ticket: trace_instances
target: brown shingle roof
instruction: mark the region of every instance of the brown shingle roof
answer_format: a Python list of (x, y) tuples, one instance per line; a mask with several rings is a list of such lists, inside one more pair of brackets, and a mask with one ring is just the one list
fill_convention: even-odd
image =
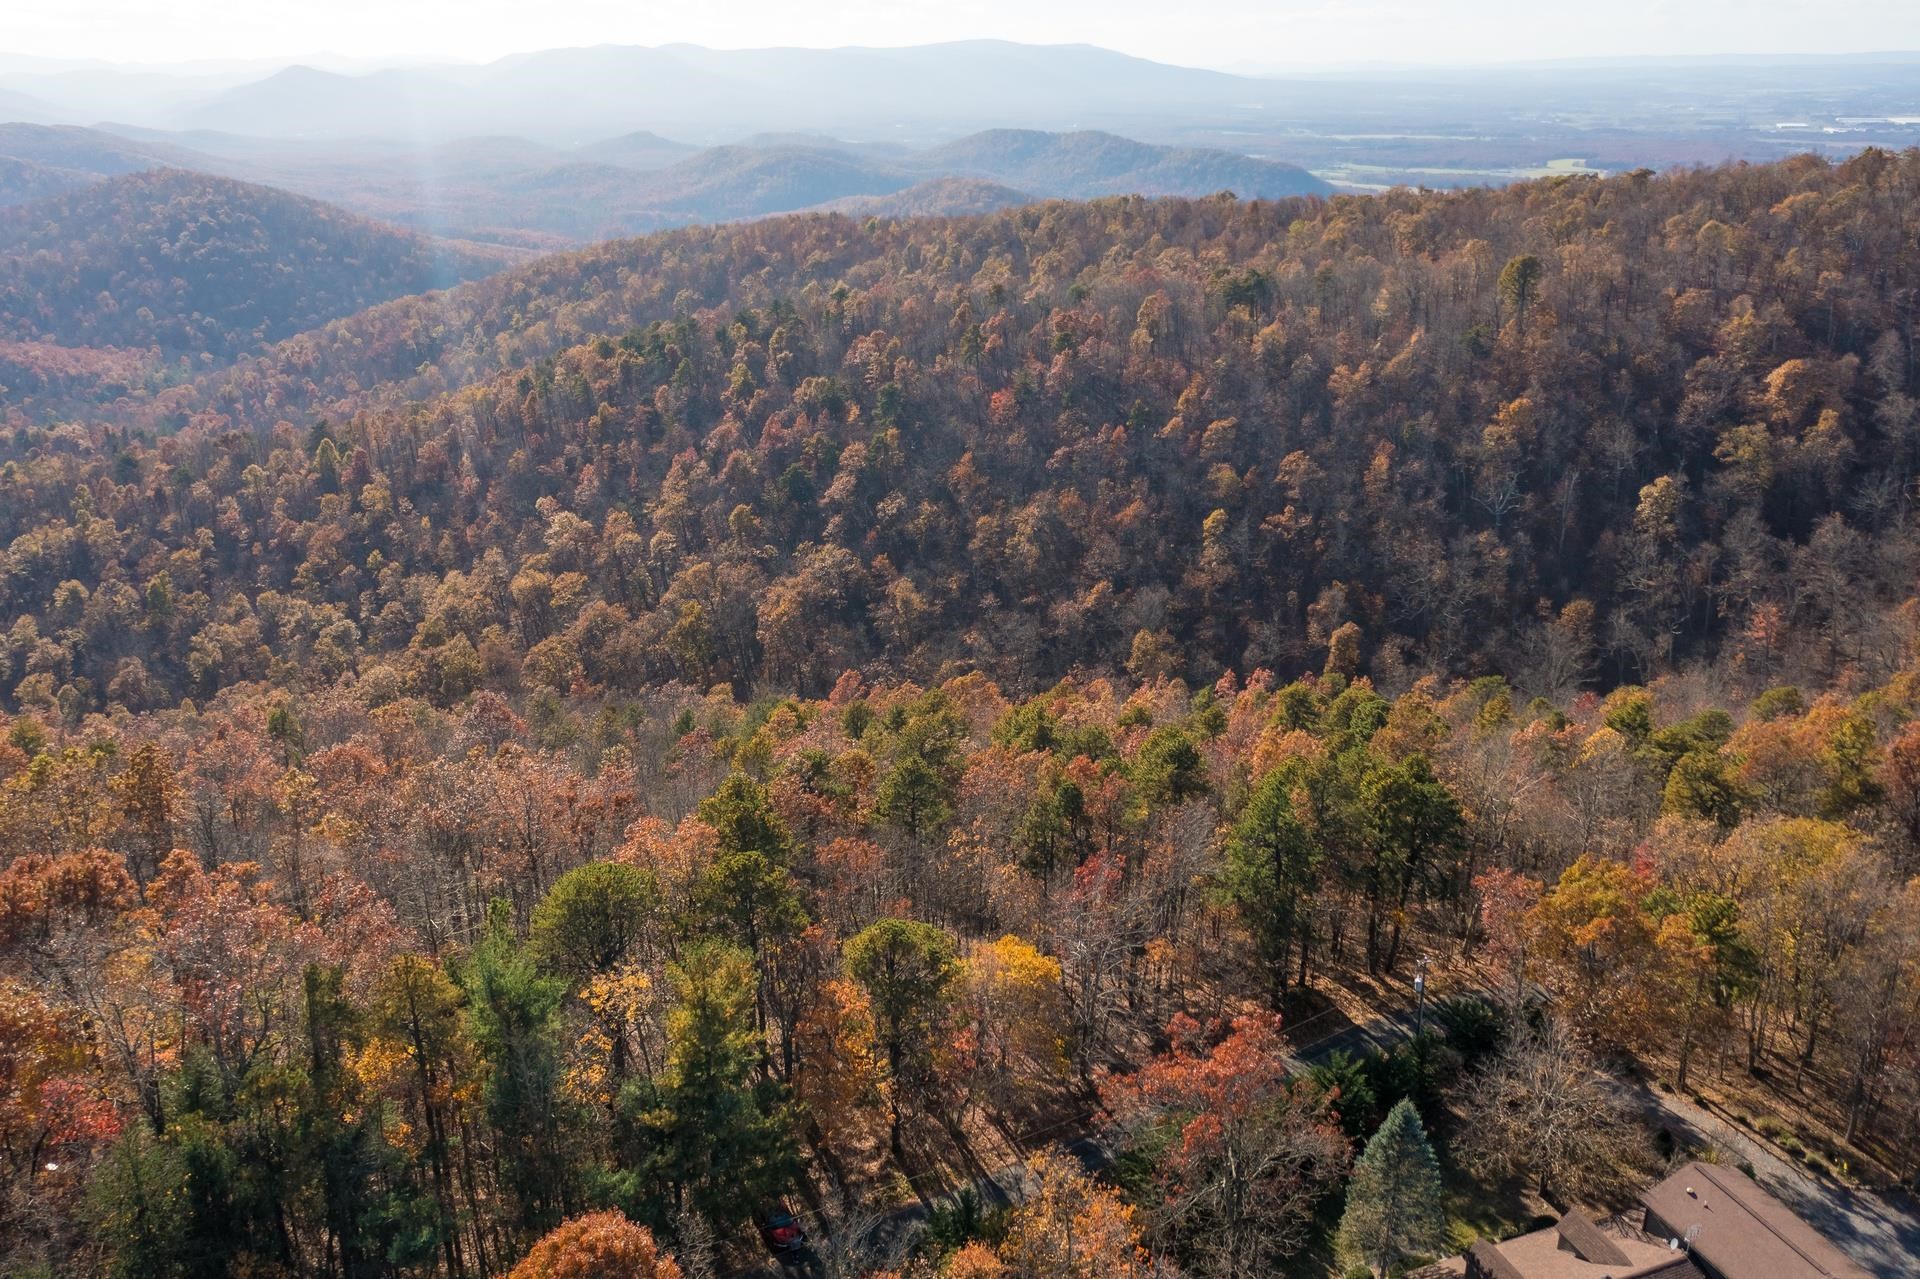
[(1710, 1165), (1690, 1162), (1642, 1196), (1648, 1213), (1646, 1229), (1684, 1239), (1692, 1231), (1690, 1251), (1703, 1267), (1726, 1279), (1870, 1279), (1868, 1273), (1749, 1177)]
[(1555, 1227), (1563, 1245), (1584, 1261), (1601, 1264), (1626, 1266), (1631, 1263), (1629, 1257), (1619, 1244), (1604, 1234), (1593, 1220), (1576, 1208), (1564, 1214)]
[(1527, 1279), (1500, 1251), (1495, 1244), (1484, 1240), (1474, 1244), (1467, 1254), (1471, 1263), (1477, 1263), (1477, 1272), (1484, 1275), (1489, 1279)]
[(1665, 1241), (1614, 1233), (1586, 1218), (1586, 1224), (1612, 1248), (1598, 1247), (1594, 1251), (1608, 1254), (1605, 1260), (1582, 1256), (1568, 1246), (1559, 1225), (1495, 1244), (1490, 1242), (1477, 1243), (1467, 1254), (1467, 1275), (1474, 1279), (1704, 1279), (1685, 1253), (1668, 1247)]

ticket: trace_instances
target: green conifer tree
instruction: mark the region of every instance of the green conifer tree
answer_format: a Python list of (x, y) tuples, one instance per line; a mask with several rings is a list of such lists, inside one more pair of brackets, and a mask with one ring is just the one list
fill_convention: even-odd
[(1410, 1100), (1402, 1100), (1392, 1109), (1355, 1164), (1335, 1245), (1342, 1262), (1366, 1264), (1376, 1276), (1385, 1276), (1393, 1264), (1408, 1256), (1432, 1254), (1443, 1240), (1446, 1222), (1443, 1186), (1438, 1164), (1416, 1109)]
[(1228, 840), (1223, 888), (1228, 899), (1238, 908), (1266, 965), (1272, 1002), (1278, 1009), (1286, 992), (1290, 960), (1297, 941), (1303, 952), (1308, 942), (1312, 896), (1317, 885), (1321, 849), (1294, 811), (1293, 791), (1298, 781), (1296, 768), (1277, 769), (1259, 783)]
[(754, 1020), (755, 975), (750, 956), (743, 949), (709, 940), (692, 947), (670, 973), (679, 1002), (667, 1021), (668, 1059), (662, 1078), (632, 1090), (626, 1101), (630, 1109), (638, 1109), (650, 1152), (677, 1211), (692, 1210), (721, 1232), (739, 1225), (758, 1204), (776, 1197), (792, 1183), (800, 1167), (791, 1106), (782, 1085), (760, 1074), (761, 1041)]

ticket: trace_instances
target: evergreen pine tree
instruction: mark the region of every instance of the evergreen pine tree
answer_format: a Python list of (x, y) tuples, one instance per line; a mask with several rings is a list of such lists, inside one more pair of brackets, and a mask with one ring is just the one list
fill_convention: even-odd
[(1408, 1255), (1430, 1255), (1442, 1243), (1446, 1223), (1443, 1185), (1437, 1161), (1413, 1102), (1403, 1099), (1392, 1109), (1355, 1164), (1335, 1245), (1342, 1261), (1366, 1264), (1376, 1276), (1385, 1276), (1392, 1265)]
[(668, 1017), (668, 1067), (654, 1089), (657, 1105), (650, 1113), (654, 1148), (677, 1208), (694, 1211), (719, 1230), (735, 1227), (760, 1203), (777, 1196), (798, 1174), (800, 1164), (793, 1136), (792, 1113), (782, 1086), (760, 1075), (761, 1042), (754, 1021), (755, 974), (750, 956), (744, 950), (711, 941), (692, 947), (670, 973), (680, 1003)]
[(1268, 973), (1270, 995), (1275, 1009), (1281, 1005), (1286, 989), (1290, 961), (1297, 941), (1303, 952), (1309, 940), (1310, 911), (1322, 849), (1294, 812), (1293, 791), (1299, 779), (1295, 768), (1274, 770), (1257, 786), (1228, 841), (1224, 889), (1252, 933)]
[(558, 1223), (573, 1206), (572, 1165), (564, 1132), (567, 1102), (562, 1089), (558, 1018), (567, 983), (541, 972), (529, 949), (516, 943), (505, 902), (496, 900), (489, 914), (486, 934), (463, 970), (475, 1039), (490, 1068), (485, 1091), (486, 1111), (495, 1129), (503, 1179), (518, 1209), (518, 1226), (530, 1232), (543, 1231)]

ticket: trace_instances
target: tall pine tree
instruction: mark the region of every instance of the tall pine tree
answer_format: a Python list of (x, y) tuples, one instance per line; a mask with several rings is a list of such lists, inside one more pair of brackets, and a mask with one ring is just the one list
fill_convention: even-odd
[(1407, 1256), (1432, 1254), (1441, 1244), (1445, 1232), (1444, 1190), (1437, 1161), (1413, 1102), (1404, 1099), (1392, 1109), (1355, 1164), (1336, 1241), (1337, 1252), (1344, 1262), (1366, 1264), (1376, 1276), (1385, 1276), (1392, 1265)]
[(1272, 1003), (1278, 1010), (1286, 992), (1289, 964), (1297, 941), (1300, 948), (1303, 980), (1313, 895), (1316, 887), (1322, 849), (1293, 810), (1298, 769), (1284, 767), (1269, 774), (1256, 788), (1226, 845), (1225, 893), (1241, 912), (1266, 966)]
[(485, 1090), (486, 1111), (494, 1127), (503, 1180), (517, 1208), (517, 1226), (533, 1236), (560, 1222), (573, 1206), (573, 1167), (565, 1134), (568, 1104), (562, 1089), (558, 1018), (567, 983), (541, 972), (529, 949), (516, 942), (505, 902), (497, 899), (489, 913), (487, 932), (462, 971), (475, 1038), (489, 1067)]
[(710, 941), (693, 948), (670, 973), (680, 1004), (668, 1017), (668, 1058), (663, 1099), (670, 1118), (662, 1135), (673, 1155), (674, 1179), (691, 1193), (692, 1207), (721, 1229), (746, 1217), (751, 1206), (784, 1190), (800, 1170), (784, 1088), (760, 1072), (761, 1043), (753, 1017), (755, 974), (748, 952)]

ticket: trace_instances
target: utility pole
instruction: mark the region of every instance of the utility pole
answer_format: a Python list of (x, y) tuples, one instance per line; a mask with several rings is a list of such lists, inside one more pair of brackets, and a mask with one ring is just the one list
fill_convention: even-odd
[(1416, 962), (1416, 973), (1414, 979), (1414, 987), (1417, 998), (1417, 1005), (1415, 1038), (1417, 1039), (1424, 1031), (1424, 1006), (1426, 995), (1426, 974), (1432, 963), (1431, 956), (1424, 956)]

